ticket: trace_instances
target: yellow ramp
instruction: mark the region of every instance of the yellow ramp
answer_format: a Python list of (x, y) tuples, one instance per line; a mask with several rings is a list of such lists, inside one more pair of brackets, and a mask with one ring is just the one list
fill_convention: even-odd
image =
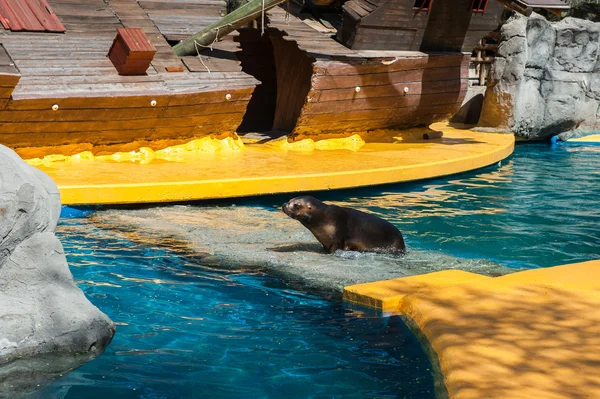
[(48, 173), (58, 185), (63, 205), (145, 203), (224, 198), (357, 187), (430, 178), (472, 170), (493, 164), (509, 156), (514, 149), (514, 135), (481, 133), (441, 126), (433, 126), (444, 131), (444, 137), (425, 141), (364, 144), (361, 139), (337, 140), (280, 146), (281, 141), (270, 144), (226, 142), (220, 146), (210, 142), (196, 143), (154, 152), (150, 149), (101, 157), (83, 154), (73, 157), (52, 156), (27, 161)]
[[(344, 295), (365, 306), (372, 306), (379, 301), (401, 298), (395, 311), (411, 318), (436, 353), (449, 398), (455, 399), (505, 398), (518, 399), (532, 399), (600, 398), (600, 260), (549, 268), (531, 270), (495, 278), (478, 278), (461, 273), (458, 277), (455, 271), (446, 271), (408, 278), (419, 281), (401, 283), (401, 279), (346, 287)], [(357, 291), (362, 293), (365, 298), (358, 302)]]

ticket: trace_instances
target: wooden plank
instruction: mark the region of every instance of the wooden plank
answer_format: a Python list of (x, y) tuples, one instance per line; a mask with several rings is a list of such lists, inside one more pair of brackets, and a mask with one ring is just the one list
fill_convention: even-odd
[(13, 88), (16, 86), (20, 79), (20, 75), (3, 73), (0, 73), (0, 87), (7, 88)]
[(313, 90), (307, 95), (315, 101), (320, 102), (336, 101), (352, 99), (362, 99), (403, 96), (405, 86), (409, 90), (408, 95), (413, 95), (454, 92), (466, 90), (469, 82), (465, 79), (458, 80), (456, 79), (435, 81), (423, 87), (422, 82), (405, 82), (376, 86), (363, 86), (359, 92), (356, 92), (354, 88), (349, 88), (322, 90)]
[(140, 0), (139, 3), (145, 10), (164, 10), (168, 11), (172, 9), (176, 9), (195, 10), (199, 7), (225, 7), (227, 3), (223, 0), (213, 0), (191, 1), (187, 2), (181, 1), (160, 1)]
[(400, 83), (403, 82), (414, 82), (444, 80), (461, 77), (461, 67), (443, 67), (439, 68), (434, 68), (399, 71), (392, 72), (388, 74), (383, 73), (345, 76), (327, 76), (319, 75), (313, 77), (312, 84), (312, 89), (327, 89), (370, 86)]
[(296, 121), (302, 110), (306, 96), (310, 89), (312, 73), (312, 64), (310, 59), (298, 49), (294, 43), (286, 41), (280, 36), (272, 35), (271, 40), (274, 51), (274, 56), (276, 65), (277, 83), (277, 91), (276, 110), (272, 128), (284, 131), (291, 131), (295, 125)]
[(384, 109), (391, 108), (399, 110), (403, 108), (411, 108), (419, 106), (440, 105), (452, 104), (453, 105), (459, 104), (466, 94), (466, 90), (452, 93), (413, 95), (373, 98), (344, 100), (340, 101), (316, 102), (311, 102), (306, 105), (302, 111), (302, 115), (325, 114), (347, 113), (356, 110)]
[(232, 101), (242, 101), (249, 100), (254, 89), (254, 85), (253, 87), (237, 90), (216, 90), (216, 87), (209, 91), (205, 92), (195, 92), (175, 95), (171, 94), (153, 95), (148, 94), (136, 96), (126, 95), (122, 96), (90, 97), (45, 98), (39, 99), (12, 99), (6, 109), (15, 110), (46, 110), (51, 109), (52, 105), (58, 104), (60, 110), (73, 109), (93, 109), (116, 108), (144, 108), (150, 105), (151, 100), (155, 100), (158, 106), (175, 106), (220, 103), (225, 99), (226, 94), (230, 94)]
[(4, 122), (0, 123), (0, 135), (7, 133), (60, 133), (77, 132), (122, 130), (123, 131), (146, 129), (150, 129), (158, 127), (186, 127), (208, 122), (214, 122), (218, 116), (220, 122), (225, 122), (235, 120), (241, 120), (245, 112), (232, 113), (227, 112), (222, 114), (202, 115), (191, 115), (185, 118), (176, 117), (174, 118), (159, 118), (137, 119), (105, 121), (101, 120), (79, 121), (70, 121), (66, 122), (58, 121), (47, 121), (39, 123), (31, 122), (27, 123), (11, 122)]
[(112, 67), (111, 61), (106, 58), (80, 59), (79, 60), (67, 59), (61, 58), (63, 59), (46, 59), (47, 62), (43, 63), (38, 59), (21, 59), (17, 62), (20, 69), (35, 68), (40, 68), (41, 63), (46, 66), (49, 64), (55, 68), (60, 67), (65, 68), (72, 67), (75, 63), (78, 68), (83, 68)]
[[(86, 75), (78, 76), (54, 76), (50, 77), (46, 76), (23, 76), (20, 81), (19, 87), (23, 90), (22, 86), (33, 85), (37, 86), (51, 83), (55, 85), (92, 85), (134, 83), (145, 83), (149, 82), (160, 83), (162, 84), (163, 80), (158, 74), (135, 76), (123, 76), (115, 74), (103, 75), (90, 76)], [(35, 90), (35, 88), (29, 88), (26, 90)]]
[(399, 114), (394, 118), (381, 118), (377, 119), (373, 117), (361, 120), (356, 120), (328, 122), (315, 122), (311, 120), (301, 120), (291, 135), (292, 139), (296, 136), (303, 133), (315, 133), (320, 135), (329, 133), (339, 135), (344, 133), (361, 132), (379, 129), (396, 129), (398, 130), (416, 127), (428, 126), (432, 123), (445, 120), (455, 112), (455, 109), (449, 109), (436, 112), (426, 112), (425, 110), (420, 114), (411, 113)]
[(357, 1), (353, 0), (349, 1), (347, 1), (343, 6), (345, 11), (346, 11), (355, 19), (361, 19), (368, 15), (373, 10), (368, 10), (362, 7)]
[(364, 49), (375, 50), (390, 50), (394, 49), (407, 50), (418, 50), (423, 30), (412, 28), (405, 29), (397, 28), (389, 28), (360, 26), (356, 34), (353, 49), (359, 51)]
[(0, 87), (0, 99), (9, 99), (14, 89), (14, 87)]
[(15, 149), (28, 148), (27, 154), (30, 158), (35, 152), (30, 148), (33, 142), (40, 148), (37, 156), (42, 156), (48, 154), (48, 149), (55, 153), (57, 147), (75, 144), (90, 144), (94, 146), (90, 150), (95, 154), (108, 154), (122, 150), (124, 145), (131, 144), (133, 150), (143, 146), (147, 146), (154, 149), (160, 149), (173, 144), (172, 140), (166, 143), (166, 140), (179, 139), (181, 144), (195, 138), (199, 138), (214, 134), (220, 135), (224, 132), (233, 132), (239, 123), (234, 121), (217, 124), (201, 124), (196, 126), (178, 127), (162, 127), (124, 131), (120, 130), (108, 131), (92, 131), (80, 133), (48, 133), (0, 134), (0, 142)]
[(468, 56), (460, 54), (430, 55), (424, 54), (420, 57), (409, 57), (394, 59), (396, 58), (389, 57), (383, 62), (376, 60), (370, 60), (349, 62), (331, 61), (317, 61), (314, 65), (315, 73), (321, 75), (340, 75), (348, 76), (402, 71), (425, 68), (433, 68), (461, 66), (463, 62), (468, 62)]
[(126, 120), (147, 119), (179, 116), (184, 117), (207, 115), (218, 115), (231, 112), (236, 113), (245, 111), (247, 105), (247, 101), (234, 101), (226, 102), (225, 101), (218, 103), (205, 103), (198, 105), (190, 105), (171, 107), (153, 107), (149, 105), (142, 108), (116, 108), (94, 109), (59, 109), (57, 112), (50, 109), (31, 111), (32, 110), (5, 110), (0, 113), (0, 122), (21, 122), (25, 123), (34, 122), (52, 123), (53, 122), (62, 122), (111, 121)]
[(22, 74), (50, 76), (55, 75), (55, 76), (66, 75), (68, 76), (106, 74), (115, 73), (115, 70), (113, 66), (99, 67), (89, 68), (91, 67), (81, 67), (77, 66), (73, 67), (25, 67), (21, 68), (17, 62), (17, 64)]
[(450, 113), (439, 114), (436, 113), (432, 114), (425, 114), (418, 116), (408, 114), (402, 116), (402, 120), (398, 119), (373, 119), (358, 121), (350, 121), (338, 122), (334, 124), (330, 123), (326, 123), (316, 124), (312, 122), (305, 125), (299, 125), (294, 132), (289, 136), (292, 140), (296, 140), (296, 136), (301, 136), (300, 138), (310, 137), (310, 134), (316, 134), (320, 136), (324, 134), (331, 134), (337, 137), (351, 133), (360, 132), (366, 132), (379, 129), (388, 129), (399, 130), (408, 129), (416, 127), (428, 126), (432, 123), (445, 120), (452, 114)]
[(238, 60), (224, 59), (212, 57), (206, 57), (201, 54), (202, 60), (197, 57), (190, 56), (182, 57), (182, 61), (191, 72), (217, 72), (215, 71), (224, 72), (242, 71), (241, 63)]
[(405, 118), (409, 116), (440, 114), (445, 114), (454, 112), (457, 108), (457, 104), (445, 104), (443, 105), (417, 106), (413, 107), (364, 110), (323, 114), (314, 114), (306, 115), (302, 114), (298, 120), (298, 124), (302, 124), (310, 126), (319, 126), (324, 124), (335, 125), (342, 122), (361, 121), (367, 125), (370, 120), (384, 119), (388, 119), (392, 120)]
[(83, 16), (92, 17), (96, 16), (99, 17), (112, 18), (116, 18), (110, 8), (103, 4), (103, 6), (99, 7), (91, 7), (87, 4), (78, 6), (73, 5), (53, 4), (54, 11), (62, 15), (67, 16)]

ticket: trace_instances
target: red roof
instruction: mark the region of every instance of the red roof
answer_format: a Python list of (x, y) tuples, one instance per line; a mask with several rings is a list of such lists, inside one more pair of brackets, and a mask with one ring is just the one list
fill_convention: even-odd
[(13, 31), (33, 31), (64, 32), (66, 30), (48, 4), (46, 0), (0, 0), (0, 21), (5, 29), (9, 29)]
[(129, 51), (138, 52), (156, 52), (157, 50), (151, 42), (145, 33), (142, 28), (116, 28), (117, 31), (124, 41)]

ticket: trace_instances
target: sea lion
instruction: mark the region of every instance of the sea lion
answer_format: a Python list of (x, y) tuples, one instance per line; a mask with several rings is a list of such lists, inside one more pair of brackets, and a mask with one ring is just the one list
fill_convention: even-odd
[(370, 214), (349, 208), (326, 204), (311, 196), (301, 196), (290, 200), (282, 206), (282, 211), (288, 216), (301, 222), (317, 239), (328, 253), (333, 253), (339, 249), (344, 250), (404, 253), (406, 248), (401, 232), (392, 224), (380, 218)]

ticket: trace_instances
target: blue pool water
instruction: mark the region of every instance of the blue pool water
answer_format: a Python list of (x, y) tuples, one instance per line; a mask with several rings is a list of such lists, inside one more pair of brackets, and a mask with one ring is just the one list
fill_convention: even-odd
[[(201, 259), (187, 248), (136, 244), (99, 227), (85, 219), (63, 220), (58, 231), (75, 278), (92, 302), (118, 323), (117, 335), (107, 351), (99, 358), (51, 384), (38, 395), (44, 398), (386, 398), (433, 398), (433, 382), (428, 361), (413, 335), (397, 317), (380, 318), (345, 309), (339, 299), (291, 290), (280, 281), (254, 269), (216, 269), (203, 265)], [(449, 178), (418, 183), (318, 194), (321, 199), (372, 211), (394, 222), (405, 234), (409, 247), (449, 253), (455, 256), (488, 259), (510, 267), (541, 267), (600, 258), (600, 209), (600, 147), (549, 147), (543, 144), (518, 146), (513, 156), (499, 165)], [(260, 207), (274, 211), (288, 196), (237, 201), (237, 206)]]
[(288, 289), (276, 280), (249, 270), (215, 270), (202, 266), (201, 259), (183, 249), (135, 245), (77, 219), (62, 223), (59, 231), (75, 278), (90, 300), (118, 323), (116, 338), (102, 356), (52, 384), (39, 397), (82, 398), (247, 398), (385, 397), (432, 398), (432, 381), (428, 362), (415, 338), (398, 318), (360, 317), (344, 309), (338, 301), (331, 301)]
[(396, 185), (375, 189), (340, 192), (321, 197), (349, 206), (373, 212), (391, 221), (402, 230), (412, 248), (438, 250), (460, 257), (488, 259), (509, 267), (522, 268), (546, 267), (600, 258), (600, 146), (567, 146), (551, 147), (545, 144), (519, 144), (510, 158), (485, 169), (445, 178), (410, 184)]

